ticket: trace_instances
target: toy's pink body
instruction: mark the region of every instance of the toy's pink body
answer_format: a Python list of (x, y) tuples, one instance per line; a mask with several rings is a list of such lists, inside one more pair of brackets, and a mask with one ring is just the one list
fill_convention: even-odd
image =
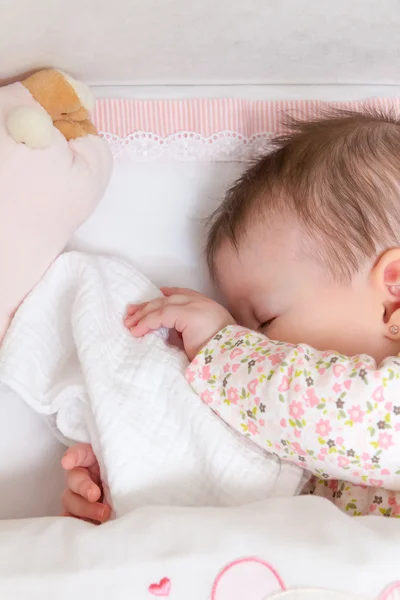
[(35, 107), (40, 110), (44, 110), (21, 83), (17, 83), (0, 89), (0, 286), (0, 342), (4, 336), (15, 310), (26, 295), (37, 282), (51, 263), (64, 248), (72, 234), (91, 214), (100, 200), (110, 177), (112, 158), (107, 144), (100, 138), (92, 135), (67, 142), (60, 132), (54, 128), (54, 134), (50, 146), (44, 149), (33, 149), (14, 141), (7, 131), (5, 123), (11, 111), (19, 107)]

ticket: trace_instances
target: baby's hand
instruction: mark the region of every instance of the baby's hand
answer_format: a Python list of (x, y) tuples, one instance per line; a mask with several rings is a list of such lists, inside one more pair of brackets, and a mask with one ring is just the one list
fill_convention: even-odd
[(89, 444), (77, 444), (67, 450), (62, 459), (62, 466), (67, 473), (67, 488), (64, 492), (62, 498), (62, 502), (64, 510), (63, 516), (73, 517), (96, 523), (104, 523), (110, 518), (111, 512), (110, 507), (102, 502), (103, 491), (101, 482), (99, 465), (92, 448)]
[(149, 302), (136, 305), (132, 304), (128, 306), (125, 326), (130, 329), (134, 337), (141, 337), (149, 332), (163, 327), (177, 330), (182, 336), (184, 347), (189, 359), (192, 360), (205, 344), (224, 327), (235, 323), (233, 318), (226, 309), (214, 301), (197, 292), (188, 289), (176, 288), (161, 288), (165, 298), (159, 298)]

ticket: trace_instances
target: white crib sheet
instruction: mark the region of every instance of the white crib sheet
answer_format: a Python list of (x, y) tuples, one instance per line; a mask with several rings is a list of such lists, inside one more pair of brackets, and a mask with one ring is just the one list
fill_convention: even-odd
[(0, 445), (0, 518), (5, 519), (57, 515), (60, 511), (60, 493), (64, 484), (64, 476), (60, 468), (60, 461), (64, 448), (55, 438), (44, 420), (31, 410), (21, 398), (4, 386), (0, 385), (0, 422), (1, 426)]

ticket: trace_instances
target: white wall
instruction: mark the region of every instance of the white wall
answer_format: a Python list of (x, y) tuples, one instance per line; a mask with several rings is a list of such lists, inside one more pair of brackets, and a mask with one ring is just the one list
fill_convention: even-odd
[(0, 0), (0, 77), (5, 78), (31, 68), (53, 65), (58, 66), (92, 83), (174, 84), (243, 83), (400, 83), (400, 0)]

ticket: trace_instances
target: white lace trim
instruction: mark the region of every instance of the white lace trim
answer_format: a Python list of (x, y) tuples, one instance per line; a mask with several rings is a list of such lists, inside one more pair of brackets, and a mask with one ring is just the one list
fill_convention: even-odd
[(237, 162), (249, 161), (266, 152), (268, 148), (272, 133), (268, 132), (258, 133), (248, 137), (238, 132), (226, 130), (218, 132), (210, 136), (206, 137), (191, 131), (182, 131), (163, 137), (151, 132), (143, 131), (138, 131), (127, 136), (123, 137), (107, 132), (102, 132), (101, 135), (109, 142), (114, 158), (119, 160), (124, 158), (137, 161), (162, 160), (197, 161), (208, 161), (217, 162), (222, 161)]

